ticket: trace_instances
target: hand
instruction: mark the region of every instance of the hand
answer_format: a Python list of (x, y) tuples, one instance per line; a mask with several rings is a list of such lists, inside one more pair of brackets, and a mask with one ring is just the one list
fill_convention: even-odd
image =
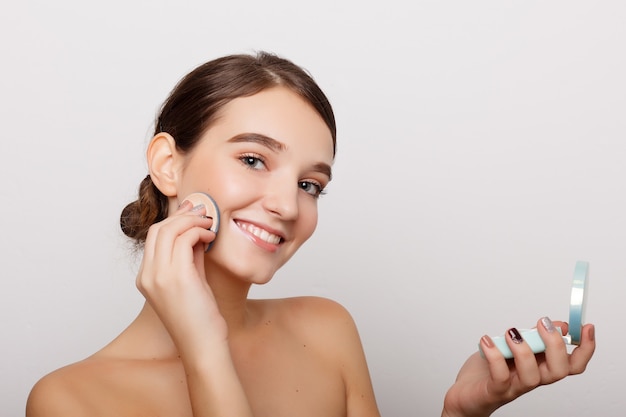
[(144, 254), (136, 285), (164, 324), (181, 354), (198, 355), (212, 341), (226, 339), (226, 325), (218, 309), (212, 292), (206, 280), (204, 265), (204, 248), (215, 238), (215, 234), (209, 230), (212, 220), (204, 216), (204, 207), (194, 210), (190, 202), (185, 201), (173, 215), (150, 227), (144, 248)]
[(454, 384), (446, 394), (442, 416), (482, 417), (491, 415), (496, 409), (541, 385), (551, 384), (567, 376), (583, 373), (595, 350), (595, 330), (593, 324), (588, 324), (583, 327), (581, 344), (569, 355), (561, 335), (554, 330), (554, 326), (561, 327), (563, 334), (568, 332), (568, 324), (563, 322), (553, 322), (545, 318), (538, 321), (537, 328), (546, 347), (545, 353), (534, 354), (525, 342), (517, 343), (513, 341), (508, 331), (506, 337), (507, 343), (514, 355), (513, 359), (507, 361), (493, 344), (489, 336), (484, 336), (480, 342), (485, 358), (481, 357), (479, 351), (470, 356), (461, 369)]

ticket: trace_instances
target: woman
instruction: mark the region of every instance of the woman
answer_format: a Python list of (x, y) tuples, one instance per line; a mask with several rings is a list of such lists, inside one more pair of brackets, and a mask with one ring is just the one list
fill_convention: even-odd
[[(276, 272), (314, 232), (317, 220), (317, 199), (331, 179), (336, 142), (336, 127), (330, 103), (311, 77), (291, 62), (262, 52), (256, 56), (238, 55), (223, 57), (200, 66), (181, 80), (165, 103), (155, 123), (155, 134), (147, 149), (149, 174), (140, 186), (138, 200), (125, 207), (120, 222), (125, 233), (143, 247), (144, 253), (136, 284), (147, 300), (138, 317), (111, 343), (88, 358), (44, 376), (33, 388), (27, 406), (28, 417), (115, 416), (380, 416), (357, 329), (347, 310), (331, 300), (313, 297), (267, 300), (248, 300), (249, 286), (268, 282)], [(535, 357), (524, 343), (510, 341), (516, 364), (511, 368), (486, 336), (481, 342), (487, 360), (475, 355), (468, 360), (446, 397), (443, 415), (482, 416), (540, 384), (550, 383), (584, 369), (594, 350), (593, 326), (585, 327), (582, 345), (570, 356), (549, 319), (541, 321), (540, 332), (547, 346), (545, 355)], [(220, 227), (217, 235), (210, 230), (214, 224), (207, 207), (189, 202), (185, 197), (196, 192), (210, 193), (220, 207)]]

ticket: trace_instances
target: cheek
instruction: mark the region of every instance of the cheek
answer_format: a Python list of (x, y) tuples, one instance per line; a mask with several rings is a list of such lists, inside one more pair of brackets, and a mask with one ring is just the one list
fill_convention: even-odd
[(204, 191), (210, 194), (216, 201), (219, 206), (220, 202), (226, 205), (237, 202), (245, 196), (250, 195), (248, 188), (250, 187), (250, 181), (246, 181), (241, 179), (237, 172), (226, 172), (228, 170), (214, 169), (207, 172), (207, 176), (203, 182), (205, 190)]
[(317, 202), (309, 202), (304, 203), (301, 207), (302, 207), (300, 215), (301, 219), (301, 223), (302, 233), (305, 241), (312, 235), (316, 228), (318, 219), (318, 213)]
[(240, 199), (242, 195), (245, 195), (245, 183), (235, 180), (231, 177), (225, 176), (221, 176), (220, 178), (216, 178), (208, 182), (210, 192), (214, 194), (214, 198), (219, 198), (228, 201)]

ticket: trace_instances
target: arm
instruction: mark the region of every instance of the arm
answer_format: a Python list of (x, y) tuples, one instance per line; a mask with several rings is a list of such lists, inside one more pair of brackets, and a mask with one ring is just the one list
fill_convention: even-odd
[(137, 286), (159, 317), (168, 331), (178, 350), (185, 370), (191, 405), (195, 417), (213, 416), (248, 417), (253, 415), (233, 363), (228, 344), (226, 322), (220, 313), (211, 289), (205, 279), (204, 264), (204, 246), (216, 237), (208, 229), (212, 221), (191, 210), (191, 203), (184, 203), (174, 215), (151, 227), (146, 240), (143, 260), (137, 279)]
[(351, 343), (347, 344), (345, 375), (347, 394), (347, 417), (381, 417), (377, 406), (369, 372), (361, 342), (355, 325), (353, 322), (350, 328), (352, 336)]
[(205, 360), (193, 360), (181, 355), (186, 373), (188, 389), (194, 417), (215, 416), (230, 416), (245, 417), (253, 415), (246, 396), (234, 367), (227, 343), (220, 348), (212, 349), (211, 355)]
[(340, 371), (344, 382), (346, 393), (346, 407), (347, 417), (380, 417), (362, 343), (355, 323), (349, 312), (341, 305), (333, 301), (325, 299), (318, 299), (315, 316), (319, 318), (323, 316), (323, 320), (314, 327), (319, 340), (332, 341), (331, 351), (337, 367)]
[(525, 342), (517, 343), (512, 340), (510, 334), (506, 335), (507, 343), (514, 355), (512, 362), (507, 362), (488, 336), (483, 337), (480, 342), (486, 358), (482, 358), (478, 352), (468, 358), (459, 373), (455, 382), (446, 394), (442, 417), (483, 417), (491, 415), (496, 409), (541, 385), (551, 384), (568, 376), (583, 373), (595, 350), (594, 326), (590, 324), (584, 325), (581, 343), (570, 355), (559, 333), (554, 330), (554, 326), (560, 326), (565, 334), (567, 330), (567, 323), (556, 322), (552, 326), (549, 320), (540, 320), (537, 325), (539, 333), (546, 346), (545, 353), (534, 355)]

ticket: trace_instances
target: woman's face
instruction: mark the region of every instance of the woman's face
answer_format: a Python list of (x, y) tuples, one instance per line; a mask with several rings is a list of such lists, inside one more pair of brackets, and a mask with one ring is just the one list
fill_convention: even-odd
[(201, 191), (210, 194), (218, 204), (221, 216), (220, 230), (213, 246), (207, 254), (208, 268), (219, 268), (242, 277), (253, 283), (266, 283), (273, 275), (313, 233), (317, 223), (317, 206), (319, 193), (330, 181), (330, 170), (333, 160), (333, 146), (331, 132), (313, 107), (297, 95), (284, 87), (275, 87), (251, 96), (235, 99), (224, 106), (220, 115), (187, 158), (179, 183), (177, 199), (180, 204), (189, 193)]

